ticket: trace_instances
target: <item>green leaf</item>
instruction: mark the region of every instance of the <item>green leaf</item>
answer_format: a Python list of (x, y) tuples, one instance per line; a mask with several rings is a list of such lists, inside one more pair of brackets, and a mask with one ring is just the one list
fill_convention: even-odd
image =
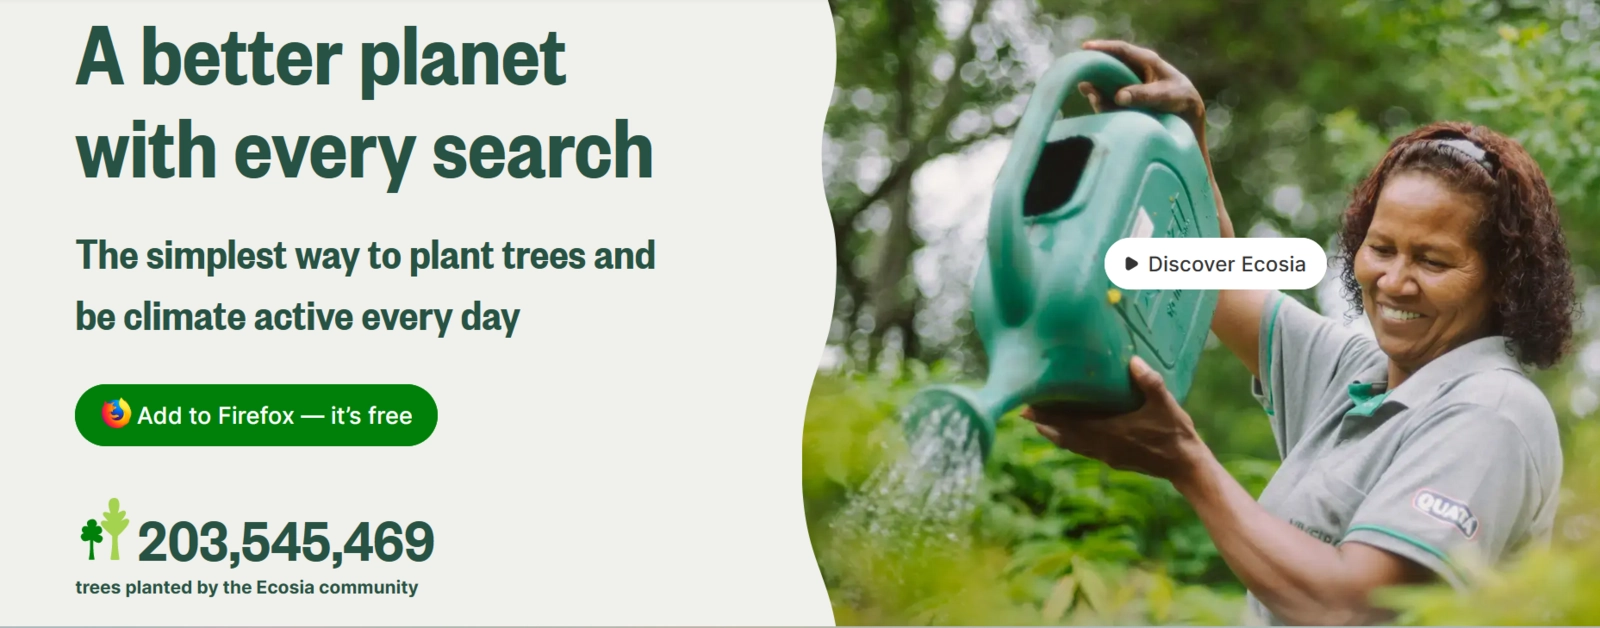
[(1054, 623), (1059, 622), (1074, 601), (1077, 588), (1076, 580), (1071, 574), (1059, 579), (1052, 588), (1043, 608), (1042, 615), (1045, 622)]
[(1104, 579), (1086, 561), (1074, 556), (1072, 562), (1074, 575), (1078, 581), (1088, 603), (1095, 611), (1104, 611), (1108, 609), (1110, 600), (1108, 588)]
[(1156, 623), (1166, 623), (1170, 617), (1174, 593), (1171, 580), (1162, 574), (1156, 573), (1147, 574), (1149, 584), (1149, 588), (1146, 594), (1152, 618)]

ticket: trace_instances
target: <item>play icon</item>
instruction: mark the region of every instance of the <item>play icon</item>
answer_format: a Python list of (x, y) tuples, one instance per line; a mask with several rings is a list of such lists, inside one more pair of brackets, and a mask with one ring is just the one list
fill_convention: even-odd
[(1125, 257), (1125, 270), (1132, 270), (1138, 266), (1138, 262), (1134, 258), (1130, 257)]

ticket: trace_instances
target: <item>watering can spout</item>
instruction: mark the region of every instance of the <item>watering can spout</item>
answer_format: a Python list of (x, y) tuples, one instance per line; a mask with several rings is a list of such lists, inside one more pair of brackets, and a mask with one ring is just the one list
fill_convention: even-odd
[(927, 388), (918, 392), (902, 410), (900, 421), (903, 432), (915, 440), (921, 438), (936, 438), (948, 444), (969, 449), (985, 460), (993, 447), (999, 418), (1007, 409), (981, 392), (957, 385), (941, 385)]

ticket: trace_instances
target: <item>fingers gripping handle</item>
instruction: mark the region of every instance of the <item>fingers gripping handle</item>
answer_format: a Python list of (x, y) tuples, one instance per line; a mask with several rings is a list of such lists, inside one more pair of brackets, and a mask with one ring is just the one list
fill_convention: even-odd
[(1015, 139), (1021, 144), (1018, 150), (1013, 150), (1005, 165), (1006, 168), (1021, 168), (1030, 173), (1041, 153), (1057, 114), (1070, 96), (1076, 92), (1076, 86), (1082, 82), (1089, 82), (1104, 96), (1109, 98), (1122, 88), (1142, 83), (1133, 71), (1113, 56), (1102, 52), (1084, 50), (1066, 55), (1057, 60), (1037, 84), (1019, 124)]
[(1000, 299), (1002, 317), (1010, 325), (1020, 324), (1026, 317), (1034, 296), (1029, 279), (1032, 275), (1032, 260), (1023, 226), (1022, 214), (1025, 195), (1057, 114), (1068, 97), (1075, 92), (1078, 83), (1087, 81), (1107, 97), (1124, 87), (1142, 82), (1133, 72), (1113, 56), (1098, 51), (1078, 51), (1059, 58), (1037, 84), (1018, 126), (1010, 152), (1001, 170), (992, 202), (988, 238), (988, 251), (995, 290)]

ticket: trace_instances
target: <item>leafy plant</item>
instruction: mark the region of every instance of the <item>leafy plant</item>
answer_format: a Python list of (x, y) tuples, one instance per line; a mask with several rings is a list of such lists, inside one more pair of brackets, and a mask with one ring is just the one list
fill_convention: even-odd
[[(876, 376), (820, 376), (815, 380), (805, 431), (803, 484), (813, 547), (834, 601), (836, 621), (841, 624), (1071, 624), (1236, 623), (1240, 616), (1243, 590), (1226, 569), (1192, 511), (1166, 483), (1132, 473), (1117, 472), (1048, 444), (1018, 417), (1002, 418), (977, 507), (959, 540), (923, 547), (880, 536), (842, 538), (834, 533), (833, 522), (871, 471), (900, 452), (899, 431), (893, 420), (895, 409), (920, 387), (948, 375), (937, 368), (904, 379)], [(1229, 463), (1242, 482), (1257, 491), (1276, 466), (1269, 462), (1245, 458)]]

